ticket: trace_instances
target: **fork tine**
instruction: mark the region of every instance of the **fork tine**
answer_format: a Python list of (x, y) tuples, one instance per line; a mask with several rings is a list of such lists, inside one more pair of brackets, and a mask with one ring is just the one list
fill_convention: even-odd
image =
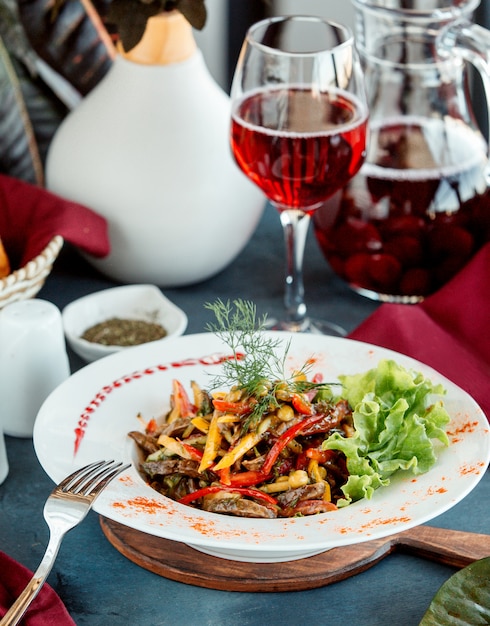
[(108, 463), (103, 461), (97, 461), (99, 462), (94, 462), (83, 467), (78, 469), (68, 476), (57, 485), (56, 490), (60, 490), (65, 491), (68, 489), (72, 488), (76, 481), (80, 482), (86, 476), (103, 465)]
[(119, 462), (109, 473), (99, 477), (98, 481), (89, 488), (89, 490), (85, 492), (85, 494), (95, 498), (107, 485), (110, 481), (122, 472), (131, 466), (130, 463), (123, 465)]
[(69, 486), (65, 487), (64, 492), (69, 491), (72, 493), (83, 495), (87, 488), (95, 481), (107, 471), (109, 471), (115, 462), (113, 459), (108, 461), (103, 461), (95, 464), (95, 465), (90, 471), (81, 473), (79, 478)]
[(96, 472), (91, 474), (90, 478), (85, 479), (82, 484), (78, 487), (78, 494), (85, 496), (90, 496), (92, 492), (99, 482), (104, 480), (107, 475), (114, 469), (119, 468), (122, 464), (121, 462), (115, 463), (115, 461), (109, 461), (98, 469)]
[(132, 465), (130, 464), (122, 465), (122, 462), (111, 461), (100, 461), (92, 463), (74, 472), (60, 483), (54, 490), (56, 493), (70, 493), (85, 496), (92, 496), (95, 488), (101, 483), (101, 487), (97, 490), (96, 495), (118, 474)]

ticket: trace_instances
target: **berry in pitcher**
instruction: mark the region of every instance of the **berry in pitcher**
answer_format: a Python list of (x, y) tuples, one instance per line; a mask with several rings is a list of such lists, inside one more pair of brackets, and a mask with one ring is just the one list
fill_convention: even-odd
[(442, 133), (437, 120), (429, 122), (406, 118), (402, 121), (372, 129), (371, 146), (375, 146), (375, 154), (370, 154), (360, 172), (343, 191), (328, 201), (314, 216), (315, 233), (321, 249), (334, 270), (356, 290), (372, 298), (390, 301), (417, 301), (435, 291), (455, 275), (490, 236), (490, 197), (485, 178), (487, 163), (485, 146), (479, 135), (462, 124), (452, 121)]

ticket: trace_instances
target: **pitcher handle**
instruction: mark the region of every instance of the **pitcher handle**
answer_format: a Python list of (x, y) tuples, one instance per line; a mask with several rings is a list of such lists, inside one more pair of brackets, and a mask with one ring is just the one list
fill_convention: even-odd
[(482, 84), (487, 104), (487, 117), (488, 127), (490, 130), (490, 31), (481, 26), (473, 23), (468, 20), (460, 20), (452, 23), (444, 29), (442, 29), (438, 39), (438, 52), (442, 58), (452, 57), (456, 56), (472, 64), (476, 69), (481, 77)]

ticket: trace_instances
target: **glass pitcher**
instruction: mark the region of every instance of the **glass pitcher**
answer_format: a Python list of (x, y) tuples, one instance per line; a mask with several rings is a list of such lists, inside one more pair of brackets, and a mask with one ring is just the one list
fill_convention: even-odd
[(488, 147), (476, 121), (470, 98), (469, 61), (481, 74), (486, 100), (490, 102), (490, 32), (470, 21), (479, 0), (352, 0), (356, 10), (356, 42), (363, 62), (370, 113), (370, 129), (366, 161), (356, 178), (316, 213), (314, 220), (315, 235), (331, 267), (358, 292), (374, 299), (397, 302), (416, 302), (433, 292), (450, 279), (490, 237), (490, 207)]

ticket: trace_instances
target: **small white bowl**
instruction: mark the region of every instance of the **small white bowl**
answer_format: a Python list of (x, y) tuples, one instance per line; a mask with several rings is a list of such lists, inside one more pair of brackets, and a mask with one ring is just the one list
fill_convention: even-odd
[(82, 339), (81, 335), (89, 328), (99, 323), (115, 317), (122, 319), (134, 319), (157, 323), (163, 326), (167, 332), (166, 336), (158, 341), (164, 341), (168, 338), (182, 335), (187, 327), (187, 317), (184, 312), (164, 296), (155, 285), (129, 285), (104, 290), (81, 298), (67, 305), (62, 312), (62, 316), (65, 335), (68, 343), (73, 350), (86, 361), (90, 362), (119, 351), (129, 349), (124, 346), (113, 345), (107, 346)]

